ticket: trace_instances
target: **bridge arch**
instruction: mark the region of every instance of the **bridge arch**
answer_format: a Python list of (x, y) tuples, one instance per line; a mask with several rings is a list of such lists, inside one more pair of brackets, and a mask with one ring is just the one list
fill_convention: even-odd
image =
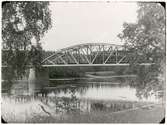
[(85, 43), (87, 44), (82, 44), (76, 45), (61, 49), (57, 51), (51, 55), (47, 57), (42, 61), (42, 65), (45, 66), (74, 66), (78, 65), (81, 66), (101, 65), (107, 65), (111, 64), (114, 65), (121, 64), (119, 65), (127, 64), (128, 62), (128, 60), (125, 47), (121, 45), (117, 45), (108, 43)]

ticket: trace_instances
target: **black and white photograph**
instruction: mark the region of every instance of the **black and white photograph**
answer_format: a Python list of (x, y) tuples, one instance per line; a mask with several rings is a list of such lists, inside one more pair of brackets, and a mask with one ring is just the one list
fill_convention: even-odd
[(1, 68), (1, 122), (4, 123), (97, 123), (165, 123), (166, 107), (166, 2), (130, 1), (3, 1), (1, 4)]

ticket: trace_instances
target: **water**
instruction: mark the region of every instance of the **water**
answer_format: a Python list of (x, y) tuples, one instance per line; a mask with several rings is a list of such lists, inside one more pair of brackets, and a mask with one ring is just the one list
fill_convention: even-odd
[(13, 118), (14, 120), (18, 119), (18, 121), (25, 120), (29, 117), (35, 117), (35, 115), (55, 115), (55, 116), (73, 113), (97, 112), (101, 111), (102, 112), (117, 112), (132, 109), (144, 105), (158, 103), (160, 98), (154, 94), (150, 94), (147, 98), (145, 97), (141, 98), (138, 93), (139, 93), (139, 88), (133, 87), (128, 83), (133, 80), (125, 78), (117, 80), (118, 79), (101, 79), (93, 78), (95, 79), (87, 78), (68, 78), (64, 79), (52, 79), (47, 87), (41, 90), (36, 90), (35, 95), (28, 95), (26, 87), (15, 90), (15, 94), (11, 95), (4, 92), (2, 95), (3, 99), (2, 104), (2, 112), (3, 116), (9, 120), (13, 119), (8, 117), (13, 114), (9, 113), (14, 113), (15, 118)]
[(51, 87), (46, 88), (49, 90), (47, 96), (54, 97), (70, 97), (71, 95), (72, 90), (74, 94), (77, 98), (82, 99), (102, 100), (106, 101), (117, 100), (137, 101), (145, 100), (146, 101), (151, 101), (156, 102), (157, 100), (158, 99), (154, 98), (156, 96), (150, 96), (150, 97), (146, 99), (147, 98), (140, 99), (140, 98), (136, 96), (136, 89), (127, 85), (126, 86), (118, 84), (119, 83), (101, 82), (88, 82), (90, 83), (80, 84), (73, 84), (61, 86)]

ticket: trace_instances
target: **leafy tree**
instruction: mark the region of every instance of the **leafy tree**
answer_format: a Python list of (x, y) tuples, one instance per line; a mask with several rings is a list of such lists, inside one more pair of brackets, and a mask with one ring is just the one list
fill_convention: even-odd
[[(121, 34), (118, 35), (125, 43), (126, 48), (130, 51), (134, 52), (129, 54), (129, 58), (132, 70), (135, 70), (139, 77), (139, 81), (137, 85), (142, 91), (138, 91), (138, 95), (142, 95), (147, 96), (149, 92), (153, 90), (155, 91), (163, 88), (164, 86), (165, 80), (164, 82), (165, 74), (165, 42), (165, 10), (159, 3), (149, 2), (140, 2), (142, 3), (138, 3), (139, 8), (137, 12), (138, 12), (138, 21), (135, 23), (124, 23), (123, 26), (124, 28)], [(146, 68), (147, 67), (140, 67), (136, 65), (142, 62), (148, 62), (153, 63), (155, 64), (151, 66)]]
[(7, 76), (11, 76), (7, 79), (17, 78), (22, 77), (25, 73), (28, 65), (30, 65), (36, 68), (40, 67), (42, 49), (41, 45), (40, 40), (44, 35), (51, 27), (51, 20), (49, 8), (48, 9), (49, 2), (38, 2), (32, 1), (34, 2), (22, 1), (24, 2), (18, 1), (14, 1), (10, 2), (3, 2), (2, 5), (2, 41), (3, 39), (2, 46), (2, 61), (3, 65), (7, 65)]

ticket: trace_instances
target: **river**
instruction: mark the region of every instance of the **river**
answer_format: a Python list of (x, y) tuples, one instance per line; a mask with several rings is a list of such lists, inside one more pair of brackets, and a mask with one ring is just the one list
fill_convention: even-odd
[(161, 103), (161, 98), (154, 93), (149, 94), (149, 96), (145, 97), (139, 95), (140, 91), (139, 89), (131, 85), (130, 83), (135, 82), (135, 78), (118, 77), (114, 78), (68, 78), (50, 79), (50, 84), (41, 90), (36, 90), (35, 95), (28, 95), (27, 88), (23, 85), (22, 87), (15, 89), (14, 94), (10, 94), (3, 92), (2, 95), (2, 116), (9, 122), (26, 122), (27, 119), (32, 119), (38, 116), (54, 116), (67, 115), (72, 113), (105, 112), (116, 112), (128, 110), (152, 104)]

